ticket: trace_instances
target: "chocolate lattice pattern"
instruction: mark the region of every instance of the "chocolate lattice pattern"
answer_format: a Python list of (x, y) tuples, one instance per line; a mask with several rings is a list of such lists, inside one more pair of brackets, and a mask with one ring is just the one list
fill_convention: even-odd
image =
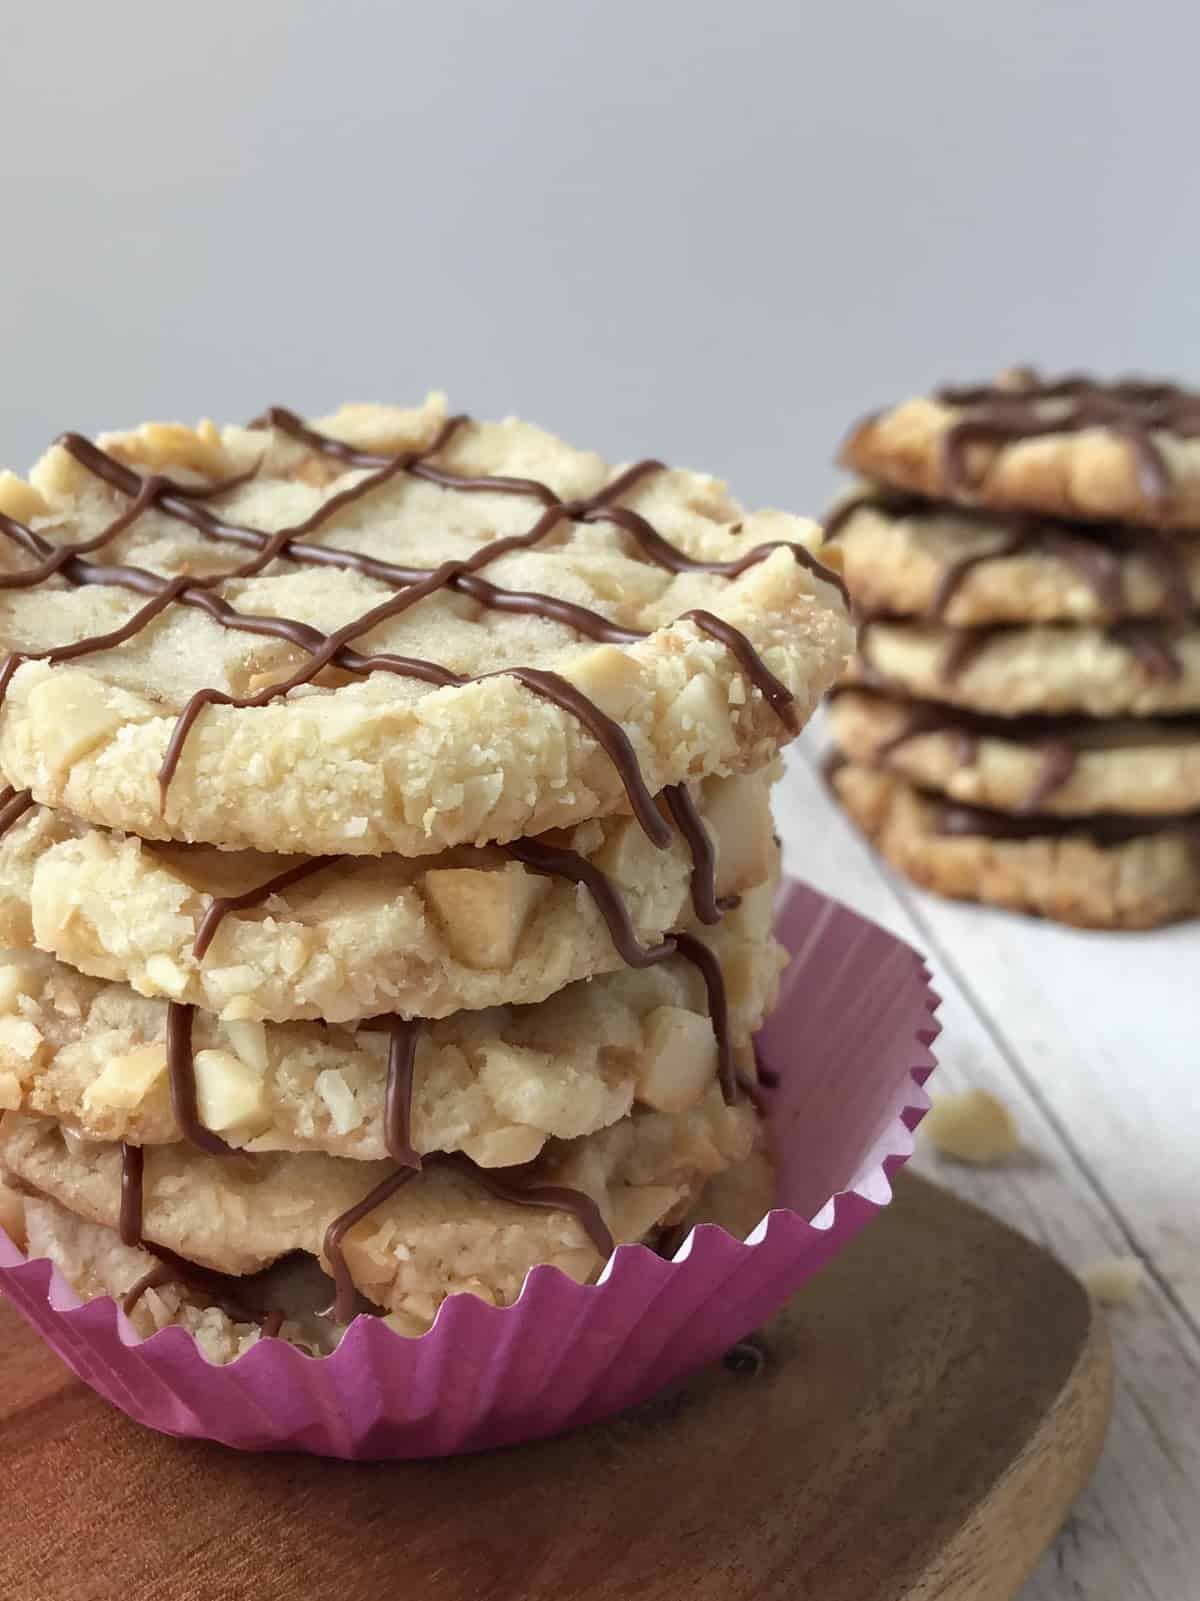
[[(163, 808), (188, 735), (205, 705), (259, 708), (312, 681), (329, 665), (361, 677), (379, 670), (446, 688), (472, 681), (431, 660), (380, 653), (366, 656), (353, 649), (353, 641), (440, 590), (457, 590), (492, 610), (538, 615), (565, 624), (598, 641), (630, 644), (645, 635), (616, 625), (591, 609), (538, 593), (509, 590), (479, 577), (480, 569), (510, 552), (539, 545), (562, 520), (613, 522), (629, 533), (644, 559), (671, 572), (702, 572), (734, 578), (779, 548), (789, 548), (797, 561), (845, 593), (842, 583), (799, 544), (769, 542), (727, 563), (695, 561), (665, 539), (638, 512), (613, 502), (662, 463), (640, 461), (588, 499), (564, 503), (548, 485), (532, 479), (461, 476), (429, 462), (468, 419), (448, 418), (428, 450), (389, 458), (358, 451), (313, 431), (281, 407), (266, 414), (272, 424), (345, 466), (368, 468), (366, 477), (328, 499), (303, 521), (270, 534), (221, 520), (202, 503), (247, 481), (245, 473), (195, 491), (158, 474), (144, 478), (78, 434), (64, 434), (58, 442), (84, 469), (131, 499), (128, 509), (89, 541), (56, 546), (9, 515), (0, 514), (0, 533), (39, 559), (36, 567), (0, 576), (0, 588), (31, 588), (56, 576), (72, 585), (114, 585), (147, 597), (147, 603), (115, 630), (37, 652), (10, 652), (0, 668), (0, 695), (23, 660), (64, 662), (113, 648), (133, 638), (174, 603), (199, 609), (224, 627), (279, 639), (302, 649), (309, 658), (293, 675), (241, 698), (210, 687), (196, 692), (179, 715), (159, 772)], [(491, 541), (466, 560), (446, 562), (433, 570), (407, 567), (307, 539), (342, 510), (404, 471), (462, 493), (498, 493), (531, 496), (545, 508), (526, 533)], [(257, 575), (278, 559), (357, 572), (398, 592), (329, 635), (296, 619), (245, 614), (215, 592), (224, 583)], [(236, 567), (201, 578), (186, 575), (166, 578), (140, 567), (87, 561), (152, 506), (214, 541), (251, 549), (255, 553)], [(655, 844), (666, 845), (670, 834), (655, 809), (627, 736), (617, 723), (559, 674), (517, 666), (480, 677), (507, 675), (579, 719), (618, 767), (633, 811)], [(795, 727), (790, 693), (768, 669), (744, 634), (705, 610), (682, 614), (729, 649), (790, 730)]]

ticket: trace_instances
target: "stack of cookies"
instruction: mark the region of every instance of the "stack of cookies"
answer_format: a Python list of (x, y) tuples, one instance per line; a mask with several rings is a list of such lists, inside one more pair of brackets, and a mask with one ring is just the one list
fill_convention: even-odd
[(1102, 383), (1074, 376), (1049, 383), (1024, 368), (982, 387), (944, 390), (872, 416), (851, 431), (839, 459), (868, 480), (835, 507), (826, 531), (843, 549), (845, 577), (862, 622), (857, 661), (831, 709), (838, 752), (831, 782), (845, 807), (903, 873), (944, 894), (987, 901), (1094, 928), (1144, 928), (1200, 913), (1200, 396), (1164, 383)]
[(508, 1305), (539, 1262), (588, 1281), (619, 1242), (657, 1242), (689, 1215), (711, 1179), (766, 1172), (751, 1037), (774, 1001), (782, 954), (770, 934), (779, 856), (768, 803), (778, 755), (846, 664), (852, 635), (838, 584), (809, 554), (817, 528), (780, 513), (745, 514), (715, 479), (645, 460), (621, 472), (529, 425), (452, 418), (437, 395), (418, 408), (350, 407), (312, 426), (280, 407), (246, 428), (152, 426), (99, 441), (62, 435), (27, 480), (0, 476), (0, 771), (9, 785), (0, 802), (0, 1222), (86, 1296), (115, 1295), (141, 1333), (182, 1324), (218, 1362), (271, 1335), (326, 1352), (360, 1311), (417, 1334), (457, 1290)]

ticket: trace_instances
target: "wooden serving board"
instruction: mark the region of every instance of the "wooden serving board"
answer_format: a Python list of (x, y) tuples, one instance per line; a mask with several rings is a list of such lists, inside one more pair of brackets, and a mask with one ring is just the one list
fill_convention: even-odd
[(815, 1601), (990, 1601), (1013, 1596), (1066, 1515), (1099, 1454), (1111, 1402), (1111, 1365), (1104, 1325), (1076, 1280), (1037, 1246), (920, 1179), (901, 1177), (896, 1203), (795, 1299), (764, 1333), (768, 1361), (757, 1376), (716, 1366), (679, 1391), (613, 1423), (533, 1446), (440, 1462), (357, 1466), (297, 1457), (252, 1457), (146, 1433), (92, 1395), (37, 1342), (9, 1307), (0, 1309), (0, 1591), (6, 1601), (365, 1601), (418, 1595), (422, 1601), (635, 1601), (724, 1601), (811, 1598)]

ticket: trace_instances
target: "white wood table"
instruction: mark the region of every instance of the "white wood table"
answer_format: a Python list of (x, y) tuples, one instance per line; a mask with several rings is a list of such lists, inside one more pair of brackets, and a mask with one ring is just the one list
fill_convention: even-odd
[(1088, 1491), (1028, 1586), (1023, 1601), (1191, 1601), (1200, 1596), (1200, 1260), (1200, 922), (1135, 936), (1082, 932), (924, 893), (891, 872), (832, 802), (817, 767), (825, 736), (817, 725), (793, 751), (775, 803), (787, 868), (907, 940), (926, 956), (943, 1002), (934, 1093), (982, 1085), (1002, 1098), (1020, 1124), (1025, 1154), (1002, 1168), (968, 1168), (920, 1150), (916, 1168), (1006, 1220), (1077, 1270), (1112, 1256), (1137, 1256), (1144, 1268), (1143, 1286), (1133, 1306), (1109, 1312), (1119, 1370), (1117, 1406), (1104, 1459)]

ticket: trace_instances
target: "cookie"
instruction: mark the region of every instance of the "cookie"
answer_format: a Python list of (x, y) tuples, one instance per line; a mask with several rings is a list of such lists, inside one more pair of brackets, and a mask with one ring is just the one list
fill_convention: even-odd
[(844, 689), (831, 698), (830, 729), (842, 753), (857, 765), (883, 767), (920, 786), (973, 805), (1008, 812), (1043, 812), (1069, 818), (1115, 811), (1141, 815), (1176, 814), (1200, 809), (1200, 717), (1168, 719), (990, 718), (929, 702), (901, 701), (868, 690)]
[(770, 773), (706, 781), (659, 798), (661, 813), (688, 821), (690, 844), (677, 829), (667, 850), (657, 850), (634, 819), (617, 817), (580, 824), (562, 834), (505, 847), (461, 847), (431, 858), (294, 858), (145, 843), (31, 804), (0, 836), (0, 943), (16, 949), (35, 944), (88, 974), (129, 983), (141, 994), (197, 1005), (230, 1021), (314, 1018), (343, 1023), (388, 1012), (439, 1018), (460, 1009), (539, 1001), (574, 981), (620, 968), (625, 960), (604, 915), (614, 917), (636, 945), (655, 946), (666, 933), (713, 921), (724, 901), (767, 881), (776, 859), (768, 801)]
[(928, 498), (1006, 510), (1027, 510), (1062, 519), (1122, 522), (1163, 529), (1200, 529), (1200, 395), (1166, 383), (1131, 380), (1107, 383), (1076, 375), (1047, 381), (1028, 370), (1018, 370), (989, 385), (943, 388), (930, 397), (913, 398), (865, 419), (853, 428), (841, 448), (840, 462), (863, 475)]
[(1081, 713), (1096, 717), (1151, 716), (1200, 710), (1200, 626), (1131, 621), (1106, 628), (1048, 624), (1023, 627), (956, 629), (943, 624), (872, 619), (860, 628), (859, 656), (845, 680), (916, 698), (940, 701), (984, 713), (1005, 716)]
[(236, 1360), (267, 1334), (287, 1340), (315, 1357), (334, 1350), (345, 1326), (321, 1315), (330, 1300), (329, 1282), (310, 1258), (294, 1258), (267, 1273), (242, 1281), (207, 1272), (190, 1264), (166, 1264), (144, 1247), (124, 1245), (115, 1231), (75, 1215), (46, 1197), (31, 1194), (22, 1201), (28, 1255), (51, 1260), (82, 1301), (108, 1295), (123, 1303), (137, 1333), (146, 1338), (171, 1325), (185, 1328), (209, 1362), (221, 1364)]
[[(311, 1257), (290, 1257), (260, 1274), (239, 1279), (201, 1270), (193, 1264), (164, 1262), (144, 1246), (125, 1246), (115, 1230), (75, 1215), (56, 1202), (35, 1194), (23, 1198), (9, 1191), (22, 1214), (14, 1228), (27, 1235), (29, 1254), (51, 1260), (83, 1301), (109, 1295), (121, 1302), (137, 1333), (146, 1339), (165, 1327), (180, 1326), (192, 1334), (207, 1360), (220, 1364), (234, 1360), (265, 1336), (281, 1338), (315, 1356), (334, 1350), (347, 1326), (330, 1315), (330, 1282)], [(697, 1205), (672, 1233), (683, 1232), (694, 1222), (713, 1221), (743, 1239), (769, 1211), (774, 1201), (774, 1171), (761, 1139), (745, 1159), (715, 1176), (704, 1189)], [(402, 1335), (418, 1332), (414, 1319), (392, 1313), (384, 1319)]]
[(938, 619), (956, 626), (1046, 622), (1104, 623), (1127, 618), (1183, 618), (1200, 609), (1200, 534), (1173, 534), (1127, 525), (1063, 523), (1026, 515), (983, 512), (901, 496), (869, 488), (852, 493), (833, 508), (826, 535), (842, 553), (844, 578), (857, 604), (865, 612)]
[(921, 791), (895, 775), (849, 764), (835, 767), (830, 782), (847, 812), (895, 867), (919, 884), (951, 898), (975, 900), (1045, 916), (1074, 926), (1104, 929), (1146, 929), (1200, 913), (1200, 812), (1176, 818), (1123, 818), (1110, 815), (1080, 821), (1042, 816), (1018, 817), (951, 804)]
[(668, 785), (762, 767), (798, 729), (844, 664), (852, 634), (836, 578), (813, 559), (816, 525), (776, 512), (745, 513), (713, 478), (645, 461), (621, 472), (525, 423), (479, 424), (448, 416), (435, 396), (420, 409), (348, 408), (313, 429), (278, 410), (259, 429), (156, 426), (94, 444), (64, 435), (24, 481), (0, 479), (0, 511), (4, 512), (0, 767), (11, 786), (88, 821), (142, 835), (291, 854), (420, 856), (456, 845), (503, 841), (631, 811), (659, 845), (670, 836), (650, 797)]
[[(347, 1321), (358, 1291), (376, 1306), (401, 1315), (411, 1333), (430, 1325), (444, 1296), (466, 1290), (496, 1304), (512, 1304), (531, 1266), (549, 1262), (583, 1283), (597, 1275), (615, 1244), (640, 1240), (661, 1224), (682, 1218), (708, 1178), (748, 1156), (756, 1138), (757, 1118), (748, 1101), (727, 1106), (715, 1085), (700, 1105), (685, 1113), (640, 1112), (599, 1133), (548, 1146), (535, 1166), (496, 1175), (458, 1158), (435, 1158), (420, 1173), (388, 1163), (365, 1163), (309, 1153), (227, 1159), (172, 1146), (147, 1149), (140, 1191), (140, 1221), (125, 1211), (125, 1238), (140, 1238), (200, 1266), (239, 1276), (256, 1273), (295, 1251), (318, 1259), (337, 1279), (337, 1321)], [(114, 1230), (122, 1224), (122, 1153), (118, 1145), (93, 1145), (74, 1152), (55, 1123), (8, 1114), (0, 1125), (0, 1165), (20, 1182), (86, 1219)]]
[(460, 1012), (434, 1023), (383, 1018), (354, 1030), (312, 1022), (221, 1021), (204, 1012), (138, 996), (126, 986), (88, 978), (42, 954), (12, 955), (0, 962), (0, 1109), (48, 1115), (87, 1138), (151, 1145), (187, 1140), (208, 1149), (320, 1151), (366, 1160), (457, 1150), (490, 1167), (534, 1159), (549, 1137), (570, 1139), (596, 1131), (626, 1116), (634, 1102), (680, 1112), (700, 1101), (719, 1071), (728, 1080), (775, 997), (783, 950), (770, 939), (775, 884), (768, 881), (684, 953), (573, 985), (535, 1005)]

